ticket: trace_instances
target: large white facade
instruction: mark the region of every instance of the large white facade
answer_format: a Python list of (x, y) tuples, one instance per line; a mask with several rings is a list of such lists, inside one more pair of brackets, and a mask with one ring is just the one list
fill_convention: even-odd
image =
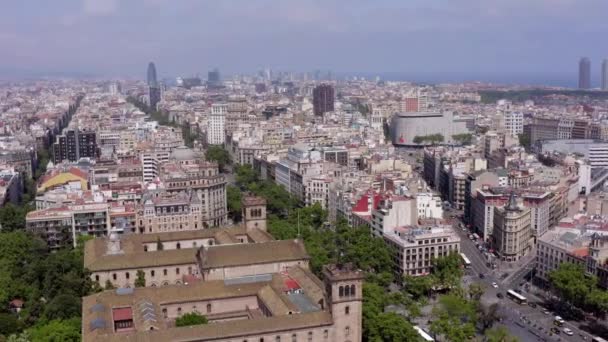
[(208, 120), (207, 139), (207, 143), (211, 145), (221, 145), (225, 143), (225, 117), (227, 110), (227, 104), (213, 104), (209, 116)]
[(442, 203), (441, 199), (438, 195), (431, 193), (417, 193), (416, 196), (416, 201), (418, 216), (418, 218), (437, 219), (443, 219), (443, 214)]
[(504, 114), (504, 123), (507, 133), (513, 137), (517, 137), (518, 135), (523, 133), (524, 119), (523, 113), (519, 112), (509, 112)]

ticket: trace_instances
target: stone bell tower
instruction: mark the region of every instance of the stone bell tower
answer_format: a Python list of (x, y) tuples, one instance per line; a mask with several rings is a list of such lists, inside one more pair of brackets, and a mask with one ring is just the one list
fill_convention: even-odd
[(328, 308), (332, 314), (334, 325), (332, 341), (337, 341), (362, 342), (362, 301), (363, 297), (362, 290), (364, 275), (362, 271), (354, 268), (352, 264), (345, 264), (343, 265), (328, 265), (324, 267), (323, 275), (328, 303)]
[(250, 195), (245, 195), (242, 200), (242, 214), (243, 222), (247, 230), (250, 230), (256, 228), (265, 231), (267, 230), (266, 225), (266, 200), (261, 197)]

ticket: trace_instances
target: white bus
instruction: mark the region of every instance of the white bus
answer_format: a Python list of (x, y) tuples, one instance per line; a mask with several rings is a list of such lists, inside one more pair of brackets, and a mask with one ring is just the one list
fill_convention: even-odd
[(608, 342), (606, 339), (600, 337), (594, 336), (593, 335), (591, 342)]
[(467, 256), (464, 253), (460, 253), (460, 255), (463, 261), (464, 267), (464, 268), (468, 268), (467, 269), (471, 267), (471, 263)]
[(418, 326), (414, 326), (414, 328), (417, 332), (422, 338), (424, 340), (429, 342), (433, 342), (435, 341), (428, 333)]
[(512, 290), (508, 290), (507, 292), (507, 296), (519, 304), (526, 304), (527, 299), (523, 296), (516, 292)]

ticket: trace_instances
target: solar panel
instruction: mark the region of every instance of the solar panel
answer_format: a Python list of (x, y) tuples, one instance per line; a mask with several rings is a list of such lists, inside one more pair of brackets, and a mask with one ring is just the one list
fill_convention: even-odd
[(118, 295), (128, 295), (133, 293), (134, 292), (133, 288), (117, 288), (115, 293)]
[(102, 329), (106, 327), (106, 321), (100, 318), (96, 318), (90, 322), (90, 330), (92, 331), (98, 329)]
[(101, 312), (105, 311), (105, 307), (102, 304), (98, 303), (96, 304), (94, 304), (90, 309), (90, 311), (91, 313), (96, 312)]

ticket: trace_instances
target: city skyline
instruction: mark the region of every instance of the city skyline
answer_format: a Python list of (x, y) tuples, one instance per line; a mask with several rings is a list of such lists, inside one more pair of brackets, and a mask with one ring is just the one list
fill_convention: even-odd
[[(164, 68), (159, 77), (197, 74), (216, 66), (227, 74), (258, 70), (267, 66), (277, 70), (332, 70), (337, 73), (404, 73), (412, 78), (444, 80), (474, 79), (512, 82), (518, 79), (531, 83), (553, 78), (564, 82), (577, 74), (572, 63), (582, 55), (598, 61), (608, 56), (608, 52), (591, 42), (602, 40), (605, 27), (601, 13), (608, 11), (608, 3), (593, 0), (582, 6), (572, 1), (496, 1), (490, 4), (474, 0), (461, 1), (456, 5), (445, 2), (430, 4), (417, 1), (405, 4), (394, 1), (381, 1), (372, 5), (362, 1), (350, 2), (346, 8), (343, 1), (278, 3), (271, 1), (235, 1), (211, 3), (186, 0), (178, 3), (160, 0), (93, 0), (75, 1), (59, 0), (52, 3), (40, 2), (38, 6), (8, 3), (0, 17), (0, 41), (7, 51), (0, 69), (0, 74), (85, 73), (93, 75), (141, 77), (141, 65), (153, 60)], [(599, 73), (593, 73), (592, 86), (599, 85)], [(46, 58), (38, 58), (43, 50)], [(564, 40), (572, 42), (565, 47)]]

